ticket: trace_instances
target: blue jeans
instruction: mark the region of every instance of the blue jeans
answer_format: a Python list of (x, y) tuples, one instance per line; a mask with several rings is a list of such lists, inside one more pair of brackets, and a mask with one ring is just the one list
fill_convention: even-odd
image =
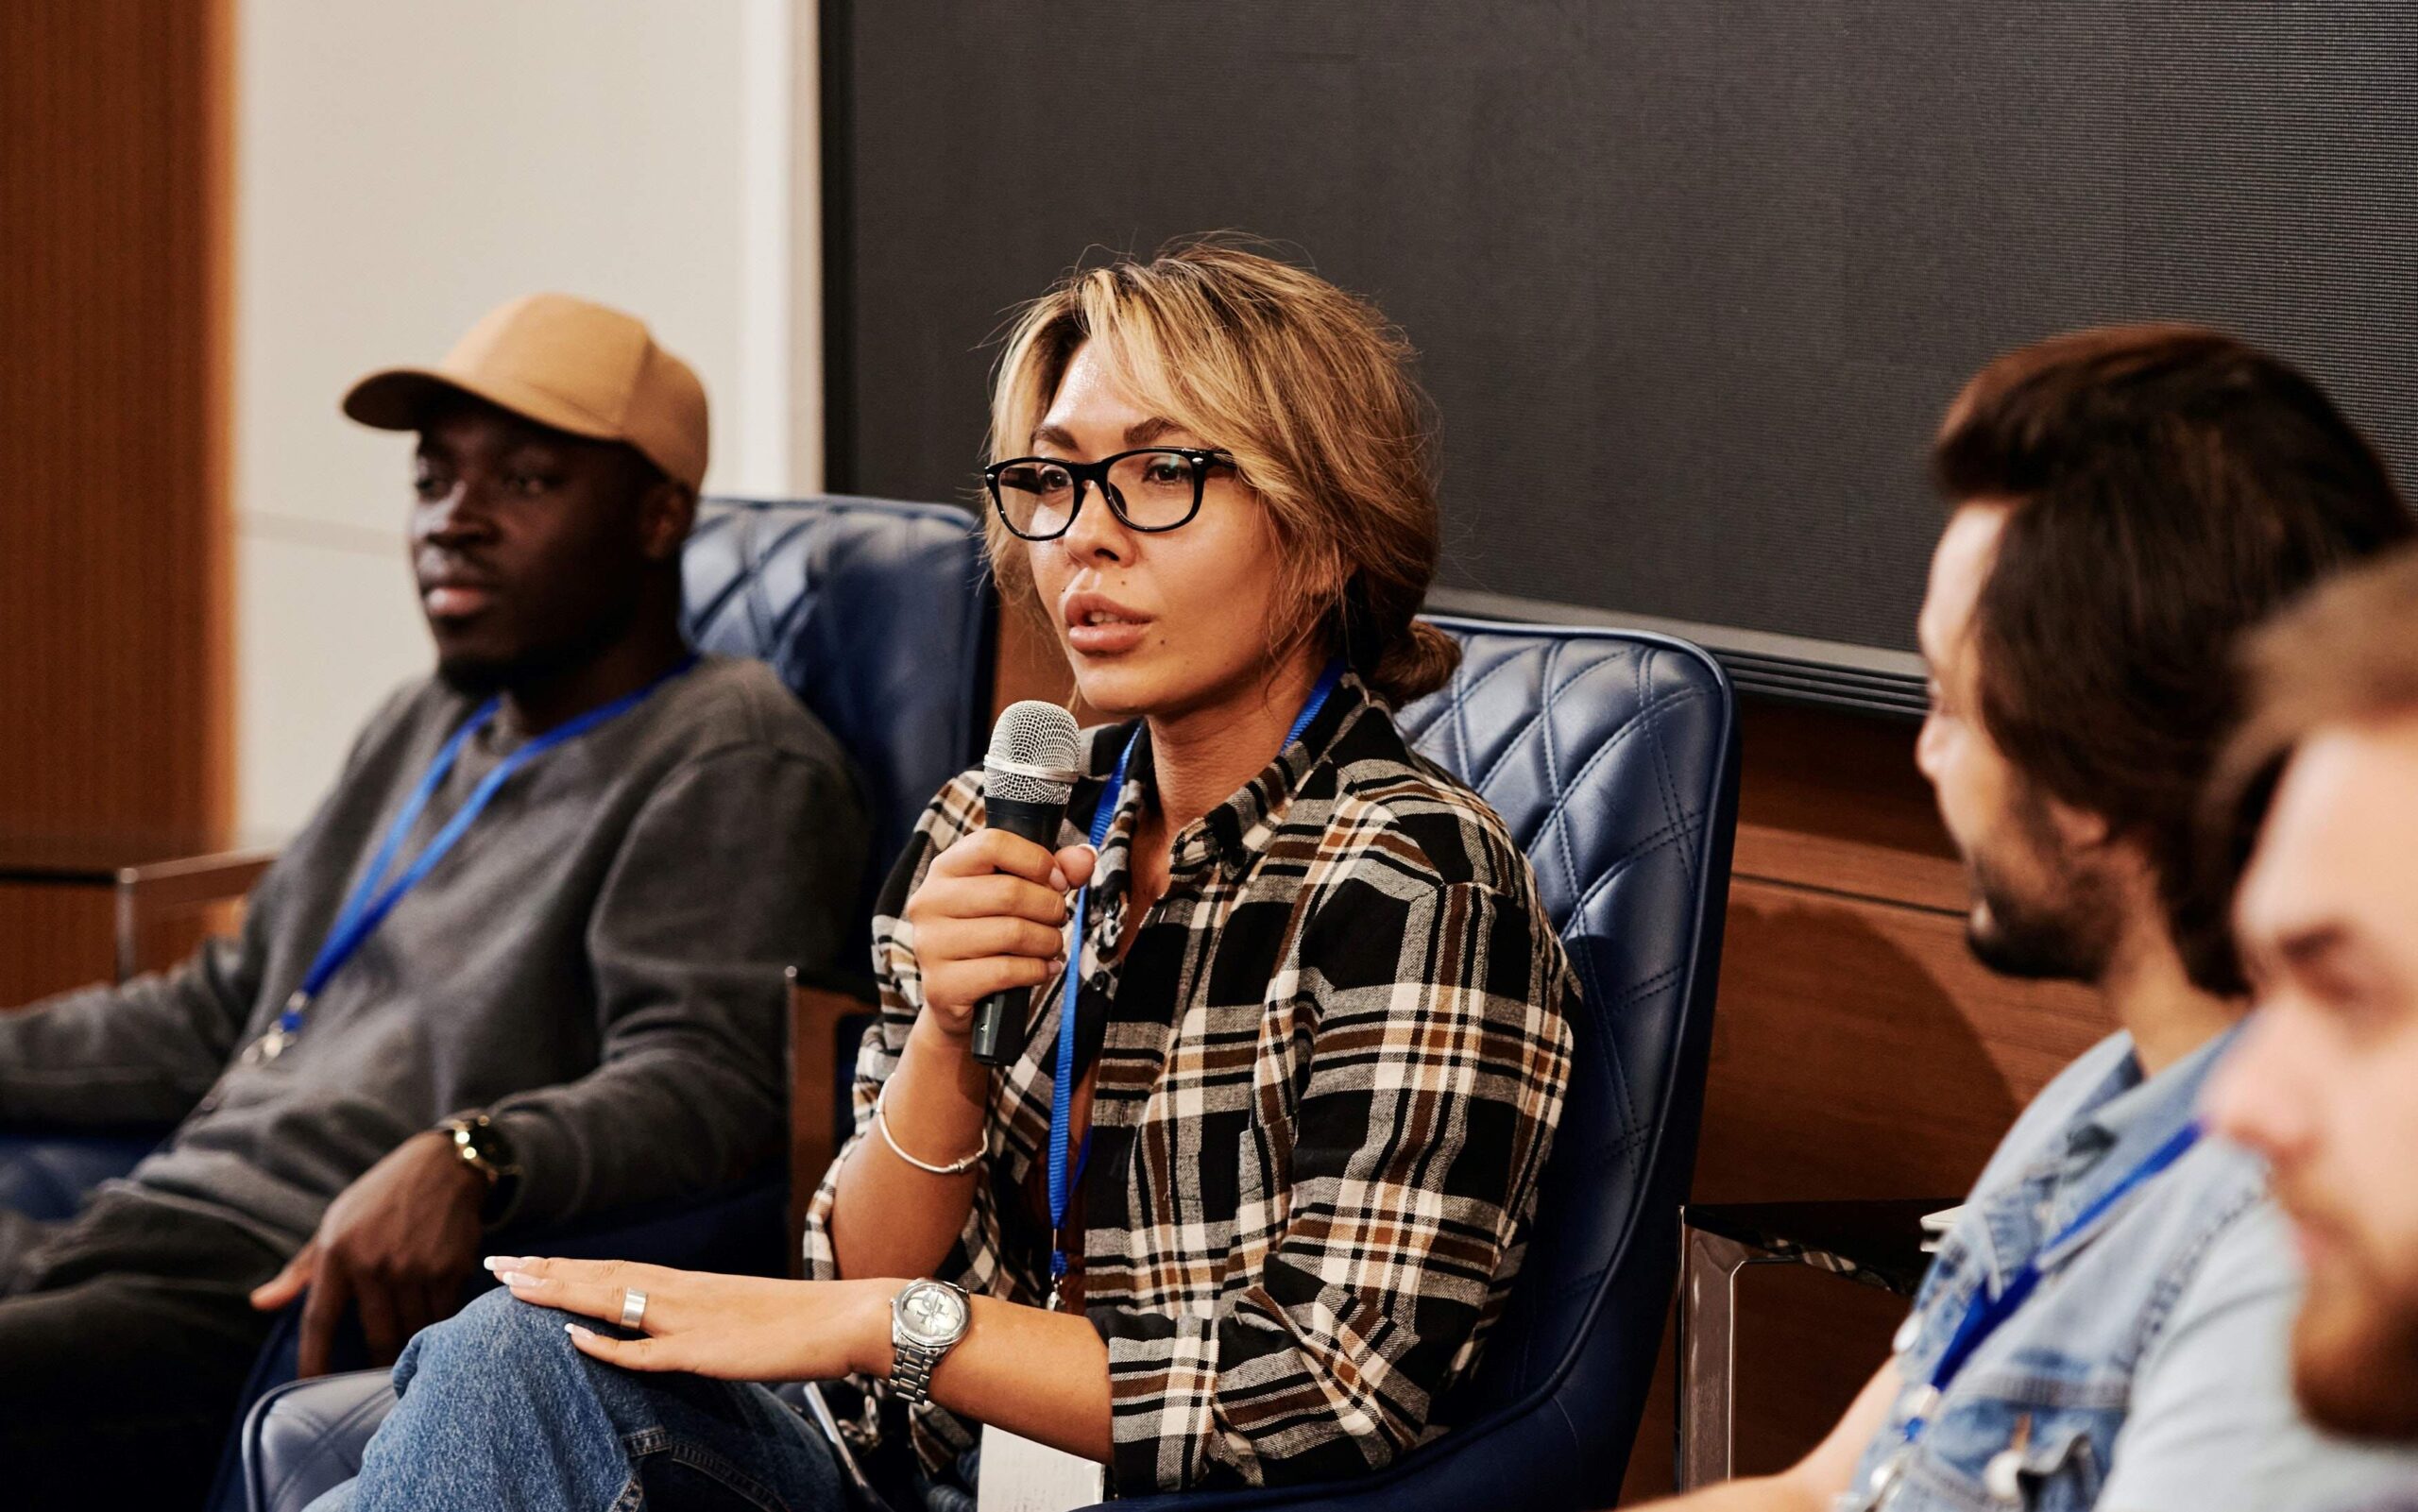
[(311, 1512), (482, 1507), (511, 1512), (836, 1512), (850, 1505), (848, 1489), (821, 1434), (762, 1387), (684, 1375), (632, 1372), (589, 1359), (573, 1349), (563, 1329), (569, 1315), (522, 1303), (498, 1289), (413, 1339), (394, 1369), (400, 1402), (368, 1446), (359, 1480), (315, 1502)]

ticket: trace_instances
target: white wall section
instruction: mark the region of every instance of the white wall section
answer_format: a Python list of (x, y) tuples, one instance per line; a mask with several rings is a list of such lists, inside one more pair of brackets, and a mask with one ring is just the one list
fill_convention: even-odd
[(485, 310), (527, 291), (559, 289), (631, 309), (702, 373), (712, 405), (715, 435), (708, 490), (788, 493), (814, 481), (820, 453), (818, 348), (797, 338), (818, 329), (814, 260), (815, 207), (793, 202), (801, 184), (813, 193), (813, 7), (809, 0), (517, 0), (503, 7), (481, 0), (240, 0), (238, 17), (235, 493), (237, 543), (239, 828), (270, 836), (299, 824), (328, 786), (359, 722), (397, 684), (426, 670), (428, 652), (403, 554), (410, 439), (355, 427), (335, 407), (355, 377), (388, 363), (434, 361)]
[(789, 0), (741, 0), (741, 64), (740, 291), (744, 314), (738, 330), (738, 402), (745, 407), (735, 420), (744, 450), (729, 456), (738, 492), (785, 492), (792, 474), (789, 399), (792, 148), (791, 130), (792, 31)]

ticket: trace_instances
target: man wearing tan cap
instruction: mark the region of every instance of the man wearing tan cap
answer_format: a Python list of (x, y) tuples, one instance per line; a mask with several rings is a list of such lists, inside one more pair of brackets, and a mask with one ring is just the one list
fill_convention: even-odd
[(240, 938), (212, 942), (179, 970), (0, 1014), (0, 1128), (179, 1124), (154, 1154), (61, 1224), (0, 1211), (0, 1447), (11, 1500), (26, 1504), (193, 1504), (207, 1482), (247, 1373), (278, 1311), (302, 1298), (301, 1371), (323, 1369), (337, 1321), (351, 1313), (378, 1359), (455, 1307), (491, 1228), (526, 1231), (732, 1182), (775, 1155), (782, 1131), (782, 968), (827, 962), (843, 943), (866, 840), (862, 811), (837, 744), (761, 663), (693, 655), (680, 633), (680, 555), (707, 459), (707, 404), (697, 377), (630, 315), (559, 295), (537, 295), (491, 313), (437, 365), (374, 373), (345, 397), (356, 421), (417, 433), (409, 538), (437, 673), (398, 691), (364, 729), (332, 794), (251, 895)]

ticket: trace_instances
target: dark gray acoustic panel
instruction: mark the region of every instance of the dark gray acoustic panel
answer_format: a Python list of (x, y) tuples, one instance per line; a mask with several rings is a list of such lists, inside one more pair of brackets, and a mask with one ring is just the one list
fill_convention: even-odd
[(1909, 705), (1913, 617), (1939, 513), (1921, 482), (1923, 447), (1944, 403), (1977, 365), (2002, 349), (2070, 326), (2153, 317), (2212, 321), (2306, 365), (2377, 438), (2406, 483), (2418, 467), (2418, 4), (2212, 0), (1552, 3), (1001, 0), (826, 0), (826, 62), (833, 484), (894, 498), (970, 497), (994, 335), (1008, 311), (1080, 259), (1217, 227), (1278, 238), (1339, 283), (1372, 297), (1412, 334), (1442, 416), (1448, 552), (1441, 600), (1459, 608), (1677, 623), (1721, 650), (1750, 687), (1876, 706)]

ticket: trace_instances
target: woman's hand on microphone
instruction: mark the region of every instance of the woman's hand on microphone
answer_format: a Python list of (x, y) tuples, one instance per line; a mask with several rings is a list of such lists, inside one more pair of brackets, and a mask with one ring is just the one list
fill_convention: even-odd
[(924, 1001), (898, 1062), (883, 1085), (885, 1138), (859, 1139), (839, 1171), (827, 1228), (840, 1274), (849, 1278), (930, 1275), (943, 1264), (967, 1220), (979, 1178), (932, 1173), (988, 1147), (987, 1120), (994, 1095), (992, 1068), (975, 1057), (973, 1026), (980, 1001), (996, 992), (1027, 990), (1050, 978), (1063, 947), (1068, 889), (1091, 877), (1096, 858), (1086, 845), (1052, 852), (1004, 828), (985, 828), (965, 835), (931, 860), (902, 910)]
[(905, 909), (923, 985), (926, 1023), (953, 1041), (968, 1039), (977, 1004), (996, 992), (1041, 985), (1053, 976), (1063, 957), (1068, 892), (1090, 880), (1097, 855), (1088, 845), (1077, 844), (1052, 853), (1004, 829), (987, 828), (968, 833), (936, 858)]

